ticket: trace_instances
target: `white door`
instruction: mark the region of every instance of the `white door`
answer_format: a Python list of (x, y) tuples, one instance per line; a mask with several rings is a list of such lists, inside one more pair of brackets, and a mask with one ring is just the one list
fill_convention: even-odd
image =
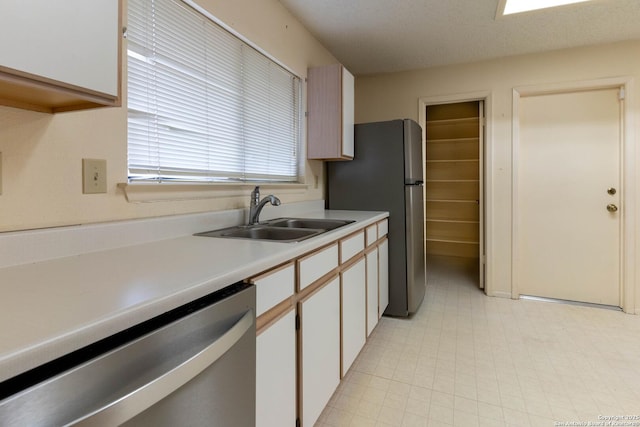
[(620, 306), (620, 238), (621, 194), (620, 181), (621, 110), (618, 88), (567, 93), (521, 97), (519, 105), (520, 137), (517, 167), (516, 254), (517, 289), (520, 294)]

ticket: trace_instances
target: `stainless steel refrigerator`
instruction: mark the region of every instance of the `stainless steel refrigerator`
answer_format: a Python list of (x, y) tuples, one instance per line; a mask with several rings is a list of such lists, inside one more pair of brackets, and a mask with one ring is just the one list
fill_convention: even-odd
[(343, 162), (328, 162), (327, 167), (327, 208), (333, 209), (389, 211), (389, 305), (383, 314), (395, 316), (405, 316), (416, 311), (424, 298), (426, 286), (425, 275), (423, 196), (424, 192), (422, 166), (422, 129), (414, 120), (406, 119), (355, 125), (355, 160)]

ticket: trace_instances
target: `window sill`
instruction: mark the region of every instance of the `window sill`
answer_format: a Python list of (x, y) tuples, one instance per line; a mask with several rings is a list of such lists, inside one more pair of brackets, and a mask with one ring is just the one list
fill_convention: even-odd
[(243, 196), (248, 196), (255, 186), (259, 185), (262, 192), (276, 192), (280, 194), (293, 194), (307, 192), (308, 184), (294, 183), (239, 183), (235, 184), (225, 183), (157, 183), (137, 182), (135, 183), (119, 183), (118, 188), (122, 189), (127, 201), (131, 203), (144, 203), (168, 201), (200, 200)]

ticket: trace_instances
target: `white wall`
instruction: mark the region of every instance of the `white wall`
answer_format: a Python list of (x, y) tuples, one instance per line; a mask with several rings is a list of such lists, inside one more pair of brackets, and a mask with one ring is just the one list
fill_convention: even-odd
[[(204, 195), (199, 191), (197, 200), (175, 200), (145, 203), (129, 203), (117, 184), (127, 182), (126, 69), (123, 78), (125, 100), (123, 108), (108, 108), (51, 115), (0, 107), (0, 151), (3, 155), (2, 176), (2, 193), (0, 197), (0, 231), (15, 230), (136, 218), (247, 207), (251, 185), (241, 188), (213, 190)], [(198, 0), (199, 4), (302, 77), (306, 77), (307, 67), (338, 62), (277, 0), (236, 0), (232, 1)], [(275, 192), (284, 203), (298, 201), (323, 199), (323, 169), (319, 161), (306, 162), (306, 177), (309, 187), (281, 189), (264, 185), (263, 192)], [(107, 159), (108, 194), (82, 195), (81, 158)], [(194, 193), (174, 192), (173, 198), (192, 197)], [(318, 176), (319, 184), (316, 188), (314, 174)], [(126, 56), (126, 40), (123, 51)]]
[[(422, 97), (436, 97), (467, 93), (489, 92), (491, 117), (486, 117), (490, 128), (490, 138), (487, 142), (490, 156), (487, 174), (487, 185), (491, 187), (488, 210), (492, 215), (488, 220), (492, 233), (487, 237), (491, 250), (488, 254), (492, 256), (487, 278), (491, 294), (506, 296), (511, 295), (512, 157), (512, 97), (514, 88), (523, 86), (573, 82), (623, 76), (630, 77), (632, 82), (640, 79), (640, 40), (620, 43), (504, 58), (469, 64), (464, 64), (398, 73), (358, 77), (356, 81), (356, 123), (401, 118), (418, 119), (418, 99)], [(632, 132), (627, 136), (633, 147), (637, 146), (637, 137), (640, 133), (640, 113), (636, 108), (640, 99), (640, 85), (634, 84), (632, 92), (626, 95)], [(625, 201), (628, 207), (633, 208), (638, 200), (638, 174), (634, 174), (636, 193)], [(635, 172), (640, 164), (640, 150), (636, 150), (629, 162)], [(636, 297), (636, 307), (640, 308), (640, 291), (637, 278), (632, 278)], [(631, 243), (638, 255), (638, 239), (633, 232)], [(635, 265), (640, 264), (640, 259), (635, 259)]]

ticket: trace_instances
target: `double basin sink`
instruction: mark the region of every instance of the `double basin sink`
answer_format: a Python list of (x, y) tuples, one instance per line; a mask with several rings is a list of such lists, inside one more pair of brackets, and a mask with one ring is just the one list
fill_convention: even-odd
[(199, 236), (259, 240), (265, 240), (283, 242), (298, 242), (335, 229), (354, 222), (353, 220), (325, 219), (297, 218), (279, 218), (253, 225), (248, 225), (238, 226), (194, 234)]

